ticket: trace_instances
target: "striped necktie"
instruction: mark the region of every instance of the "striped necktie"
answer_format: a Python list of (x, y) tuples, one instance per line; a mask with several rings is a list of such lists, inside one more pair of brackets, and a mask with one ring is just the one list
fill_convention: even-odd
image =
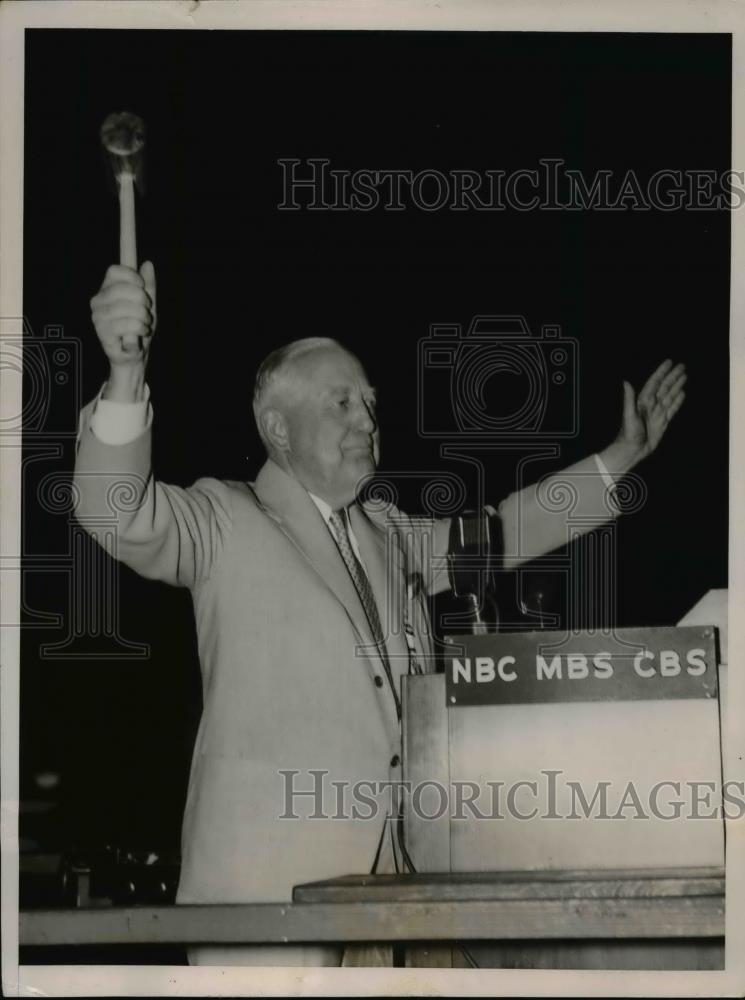
[(351, 576), (365, 612), (385, 670), (393, 695), (399, 720), (401, 719), (401, 705), (395, 686), (389, 662), (376, 602), (368, 576), (353, 550), (349, 536), (346, 517), (343, 511), (332, 511), (329, 520), (341, 554)]

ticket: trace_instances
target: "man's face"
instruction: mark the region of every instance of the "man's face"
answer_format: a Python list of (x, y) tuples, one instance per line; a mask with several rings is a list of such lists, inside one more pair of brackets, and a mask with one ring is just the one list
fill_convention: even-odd
[(379, 434), (375, 411), (375, 394), (358, 360), (341, 348), (330, 347), (314, 351), (297, 359), (295, 379), (297, 389), (288, 405), (283, 408), (288, 433), (288, 449), (285, 454), (292, 473), (311, 492), (325, 500), (335, 509), (349, 503), (354, 499), (361, 479), (375, 470), (379, 459)]

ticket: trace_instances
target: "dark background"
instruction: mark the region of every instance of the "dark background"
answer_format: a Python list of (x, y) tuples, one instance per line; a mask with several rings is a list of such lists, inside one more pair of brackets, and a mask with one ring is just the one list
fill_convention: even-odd
[[(147, 192), (138, 205), (139, 254), (156, 262), (160, 322), (148, 376), (155, 408), (155, 462), (159, 477), (186, 485), (200, 475), (252, 479), (263, 459), (249, 409), (256, 364), (271, 348), (296, 337), (322, 333), (340, 338), (360, 355), (380, 393), (384, 469), (421, 471), (423, 479), (401, 485), (401, 505), (414, 509), (428, 470), (467, 468), (442, 461), (438, 442), (417, 434), (417, 344), (433, 323), (468, 322), (475, 313), (522, 313), (535, 331), (551, 322), (579, 341), (581, 431), (545, 469), (558, 468), (610, 443), (620, 423), (622, 376), (638, 388), (666, 356), (687, 363), (688, 399), (662, 446), (642, 469), (650, 497), (642, 509), (619, 522), (618, 625), (673, 624), (710, 588), (727, 586), (729, 219), (727, 211), (625, 212), (281, 212), (280, 157), (326, 157), (334, 168), (533, 169), (544, 156), (584, 171), (726, 170), (730, 165), (730, 38), (723, 35), (674, 35), (69, 31), (27, 31), (24, 226), (24, 309), (35, 344), (50, 353), (44, 327), (58, 325), (79, 344), (80, 373), (65, 386), (54, 385), (44, 426), (25, 437), (24, 574), (21, 727), (22, 799), (48, 803), (21, 814), (23, 846), (86, 853), (106, 843), (175, 851), (201, 694), (189, 595), (118, 569), (118, 635), (68, 636), (74, 610), (85, 604), (70, 575), (95, 558), (91, 542), (77, 538), (68, 505), (38, 502), (45, 476), (70, 479), (77, 400), (92, 398), (107, 373), (89, 318), (89, 300), (118, 251), (118, 213), (97, 134), (105, 115), (124, 108), (140, 113), (147, 123)], [(487, 468), (487, 498), (495, 502), (513, 487), (517, 453), (507, 453)], [(36, 778), (42, 771), (59, 775), (59, 785), (45, 792)], [(150, 648), (144, 659), (121, 640)], [(565, 593), (549, 595), (561, 614)]]

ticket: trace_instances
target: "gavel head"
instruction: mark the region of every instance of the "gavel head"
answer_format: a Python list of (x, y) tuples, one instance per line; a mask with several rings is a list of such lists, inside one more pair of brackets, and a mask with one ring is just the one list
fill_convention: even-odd
[(131, 174), (137, 183), (141, 183), (143, 170), (143, 151), (145, 143), (145, 126), (141, 117), (129, 112), (123, 111), (110, 114), (101, 125), (100, 136), (102, 144), (109, 157), (116, 179), (125, 173)]

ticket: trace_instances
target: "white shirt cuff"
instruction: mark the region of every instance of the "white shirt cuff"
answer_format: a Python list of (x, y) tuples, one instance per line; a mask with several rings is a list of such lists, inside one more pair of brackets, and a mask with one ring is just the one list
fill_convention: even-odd
[(621, 507), (619, 506), (617, 492), (617, 483), (598, 454), (593, 455), (599, 472), (607, 489), (607, 496), (611, 511), (615, 514), (621, 513)]
[(102, 399), (105, 382), (96, 398), (90, 420), (90, 426), (95, 437), (103, 443), (111, 445), (122, 445), (133, 441), (148, 429), (152, 422), (152, 410), (149, 387), (145, 386), (145, 398), (141, 401), (125, 403)]
[(599, 454), (595, 453), (594, 456), (598, 470), (608, 490), (611, 491), (615, 488), (616, 483)]

